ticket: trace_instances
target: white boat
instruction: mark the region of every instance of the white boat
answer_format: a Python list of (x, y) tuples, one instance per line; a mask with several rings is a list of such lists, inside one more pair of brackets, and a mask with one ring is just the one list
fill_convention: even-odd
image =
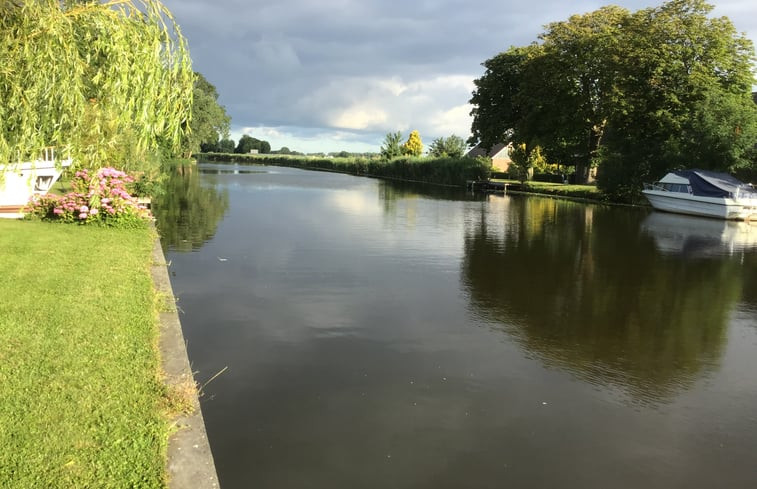
[(0, 164), (0, 218), (23, 218), (23, 209), (34, 194), (45, 195), (59, 178), (64, 168), (70, 166), (71, 158), (56, 161), (54, 148), (47, 148), (38, 160), (27, 162), (13, 163), (6, 165)]
[(701, 170), (683, 170), (671, 172), (654, 184), (646, 184), (642, 192), (656, 210), (676, 213), (725, 219), (744, 220), (757, 219), (757, 192), (751, 184), (746, 184), (727, 174)]

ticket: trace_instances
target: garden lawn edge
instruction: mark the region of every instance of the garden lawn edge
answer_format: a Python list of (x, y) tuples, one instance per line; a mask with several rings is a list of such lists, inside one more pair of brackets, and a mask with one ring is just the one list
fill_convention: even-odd
[(168, 440), (166, 469), (169, 489), (219, 489), (219, 484), (217, 474), (198, 398), (195, 389), (185, 389), (187, 385), (195, 386), (179, 318), (174, 303), (174, 296), (167, 269), (168, 265), (162, 250), (159, 237), (156, 236), (153, 249), (153, 261), (151, 272), (156, 291), (170, 303), (167, 311), (161, 311), (159, 317), (160, 324), (159, 345), (163, 371), (168, 389), (184, 390), (188, 391), (192, 407), (191, 412), (179, 416), (174, 422), (174, 432)]

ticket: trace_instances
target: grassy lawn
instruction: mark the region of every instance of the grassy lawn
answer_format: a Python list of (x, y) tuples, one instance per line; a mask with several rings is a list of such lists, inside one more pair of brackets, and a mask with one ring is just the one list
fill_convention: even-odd
[(162, 487), (165, 483), (165, 455), (169, 426), (165, 410), (165, 391), (159, 373), (157, 302), (150, 276), (152, 237), (151, 230), (120, 230), (36, 222), (0, 221), (0, 448), (0, 488)]
[(580, 185), (556, 183), (532, 181), (527, 182), (522, 186), (518, 180), (491, 179), (493, 181), (504, 182), (514, 186), (518, 190), (529, 192), (536, 193), (594, 200), (605, 200), (604, 194), (593, 185)]

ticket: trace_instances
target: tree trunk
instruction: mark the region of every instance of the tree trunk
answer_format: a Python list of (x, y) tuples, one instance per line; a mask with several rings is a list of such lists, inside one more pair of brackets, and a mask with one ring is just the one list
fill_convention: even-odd
[(577, 163), (575, 181), (576, 184), (584, 184), (588, 183), (592, 161), (596, 158), (601, 142), (606, 121), (602, 121), (601, 123), (593, 126), (590, 131), (588, 141), (587, 155), (586, 159)]
[(585, 161), (580, 161), (576, 163), (575, 174), (575, 184), (585, 184), (588, 182), (589, 172), (590, 165)]

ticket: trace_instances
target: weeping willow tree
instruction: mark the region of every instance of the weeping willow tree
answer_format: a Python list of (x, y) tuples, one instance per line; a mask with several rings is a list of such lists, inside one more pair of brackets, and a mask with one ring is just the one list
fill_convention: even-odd
[(190, 117), (194, 76), (186, 42), (169, 11), (157, 0), (68, 1), (50, 0), (0, 0), (0, 158), (0, 164), (9, 163), (8, 168), (21, 161), (34, 160), (45, 147), (56, 146), (58, 155), (70, 155), (76, 166), (92, 168), (112, 166), (127, 170), (150, 170), (158, 154), (177, 154)]

